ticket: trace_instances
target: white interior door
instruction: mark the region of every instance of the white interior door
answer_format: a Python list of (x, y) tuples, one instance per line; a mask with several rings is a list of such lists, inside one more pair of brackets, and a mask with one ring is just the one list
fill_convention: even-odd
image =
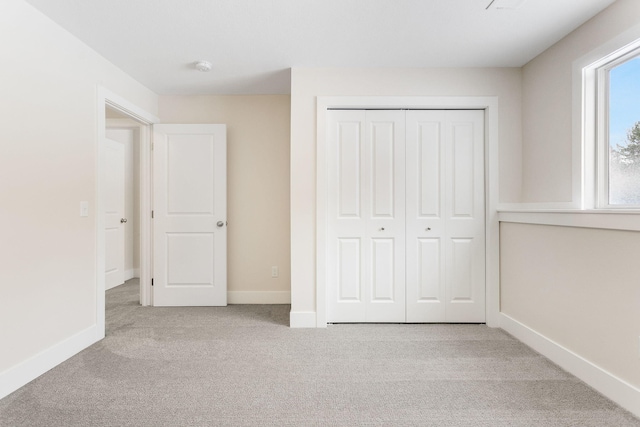
[(330, 148), (328, 257), (329, 261), (328, 320), (335, 322), (405, 322), (405, 268), (404, 131), (404, 111), (351, 111), (339, 110), (329, 112), (328, 131)]
[(226, 125), (155, 125), (153, 148), (154, 170), (154, 234), (154, 306), (223, 306), (227, 304), (226, 158)]
[(123, 143), (106, 138), (105, 143), (105, 185), (104, 189), (105, 215), (105, 289), (110, 289), (124, 283), (125, 256), (124, 251), (124, 224), (126, 220), (124, 216), (125, 208), (125, 148)]
[(485, 220), (484, 187), (484, 111), (465, 111), (407, 111), (407, 118), (407, 303), (407, 322), (485, 322)]
[(139, 257), (140, 251), (140, 232), (138, 223), (140, 198), (139, 193), (139, 150), (140, 146), (138, 132), (132, 128), (116, 127), (108, 127), (113, 126), (114, 120), (107, 120), (107, 127), (105, 131), (106, 137), (112, 140), (120, 142), (124, 145), (124, 175), (125, 179), (124, 186), (124, 218), (128, 219), (124, 226), (124, 280), (126, 281), (135, 277), (139, 277), (140, 265)]

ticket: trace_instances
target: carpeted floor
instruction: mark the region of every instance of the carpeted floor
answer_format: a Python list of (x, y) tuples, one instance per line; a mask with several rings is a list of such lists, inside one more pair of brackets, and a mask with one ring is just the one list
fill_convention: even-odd
[(0, 401), (0, 426), (87, 426), (506, 426), (640, 426), (640, 421), (504, 332), (481, 325), (331, 325), (325, 330), (288, 328), (289, 305), (237, 306), (222, 308), (149, 308), (137, 306), (138, 283), (132, 281), (107, 292), (107, 337), (6, 398)]

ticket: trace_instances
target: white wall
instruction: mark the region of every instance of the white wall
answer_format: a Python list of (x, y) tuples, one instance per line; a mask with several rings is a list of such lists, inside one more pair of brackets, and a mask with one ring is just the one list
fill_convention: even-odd
[(316, 199), (316, 97), (324, 96), (499, 96), (500, 186), (501, 201), (516, 202), (520, 200), (521, 124), (521, 70), (512, 68), (478, 69), (313, 69), (293, 68), (292, 73), (291, 122), (291, 209), (292, 320), (298, 316), (315, 316), (316, 241), (315, 237)]
[[(289, 194), (290, 97), (286, 95), (259, 95), (255, 96), (160, 96), (159, 112), (162, 123), (221, 123), (227, 125), (228, 179), (228, 294), (230, 303), (290, 303), (290, 241)], [(271, 278), (271, 266), (279, 267), (279, 278)]]
[[(0, 309), (0, 396), (26, 377), (12, 374), (37, 354), (71, 343), (79, 334), (92, 339), (98, 336), (96, 325), (96, 218), (97, 86), (102, 86), (154, 114), (157, 107), (157, 96), (112, 65), (22, 0), (3, 0), (0, 4), (0, 56), (3, 62), (0, 70), (0, 169), (2, 176), (0, 183)], [(90, 217), (79, 217), (79, 201), (89, 201)]]

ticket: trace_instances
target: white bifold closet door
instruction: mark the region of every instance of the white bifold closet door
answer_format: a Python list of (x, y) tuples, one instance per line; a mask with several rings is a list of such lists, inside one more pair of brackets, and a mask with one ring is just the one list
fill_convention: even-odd
[(484, 117), (482, 111), (409, 111), (335, 110), (328, 112), (329, 174), (328, 185), (327, 318), (330, 322), (485, 322), (484, 175)]
[(405, 120), (403, 111), (329, 111), (330, 124), (329, 199), (328, 250), (329, 304), (328, 320), (336, 322), (405, 322), (405, 184), (404, 172), (405, 152)]
[(407, 129), (406, 149), (407, 205), (406, 227), (407, 249), (407, 322), (485, 322), (485, 234), (484, 175), (484, 113), (478, 110), (450, 111), (408, 111), (406, 117)]

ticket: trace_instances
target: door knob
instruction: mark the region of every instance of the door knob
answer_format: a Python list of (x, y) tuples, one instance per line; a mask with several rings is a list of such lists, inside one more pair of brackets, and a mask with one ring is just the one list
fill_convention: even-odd
[(127, 223), (127, 219), (125, 218), (121, 218), (120, 222), (123, 223)]
[(216, 227), (222, 227), (224, 226), (224, 222), (222, 221), (218, 221), (216, 225), (218, 226)]

